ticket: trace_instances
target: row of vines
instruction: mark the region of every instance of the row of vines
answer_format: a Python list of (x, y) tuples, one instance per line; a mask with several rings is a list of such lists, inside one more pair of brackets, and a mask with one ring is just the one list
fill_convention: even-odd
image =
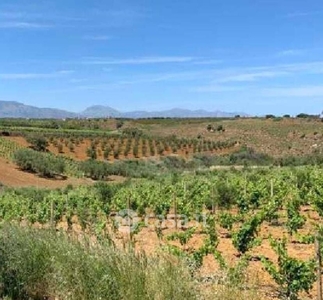
[(233, 148), (237, 143), (234, 141), (213, 141), (201, 139), (179, 139), (174, 137), (164, 138), (141, 137), (139, 136), (131, 137), (122, 135), (113, 137), (99, 138), (100, 137), (84, 139), (83, 137), (60, 137), (49, 136), (49, 145), (53, 148), (56, 153), (73, 153), (83, 151), (83, 156), (86, 156), (90, 158), (108, 160), (126, 158), (135, 158), (157, 156), (164, 156), (172, 154), (189, 155), (208, 152), (213, 153), (227, 149)]
[(16, 151), (20, 149), (21, 148), (18, 144), (5, 138), (1, 137), (0, 138), (0, 157), (6, 158), (7, 159), (11, 159)]
[[(212, 172), (205, 174), (165, 176), (161, 178), (152, 180), (139, 180), (112, 187), (102, 184), (110, 193), (105, 197), (98, 197), (96, 188), (88, 187), (77, 188), (67, 192), (61, 191), (47, 191), (45, 198), (38, 202), (28, 198), (16, 200), (17, 204), (21, 210), (23, 206), (17, 203), (30, 201), (29, 207), (33, 212), (38, 210), (30, 207), (37, 204), (44, 210), (48, 209), (47, 195), (54, 199), (57, 207), (61, 207), (60, 201), (63, 201), (62, 209), (57, 212), (60, 216), (65, 214), (64, 209), (70, 206), (74, 207), (74, 202), (67, 202), (62, 199), (70, 198), (70, 193), (77, 194), (83, 192), (86, 197), (76, 197), (77, 202), (86, 203), (86, 207), (90, 209), (93, 203), (100, 199), (100, 206), (95, 206), (94, 214), (102, 213), (106, 215), (113, 211), (128, 208), (135, 210), (139, 215), (143, 216), (147, 207), (156, 214), (167, 215), (176, 202), (177, 214), (183, 214), (193, 219), (196, 214), (205, 211), (210, 211), (236, 208), (239, 216), (253, 214), (264, 207), (278, 210), (284, 208), (291, 211), (296, 210), (303, 206), (310, 205), (320, 213), (323, 212), (323, 181), (322, 170), (314, 167), (293, 169), (280, 169), (256, 170), (243, 172), (235, 171)], [(13, 197), (9, 208), (14, 208), (17, 191), (12, 190), (1, 194), (1, 204), (2, 218), (6, 218), (3, 200), (8, 196)], [(23, 212), (15, 217), (25, 217), (27, 212)], [(126, 205), (130, 202), (130, 207)], [(78, 214), (77, 210), (73, 213)]]
[[(158, 238), (166, 242), (167, 250), (188, 260), (194, 267), (192, 272), (202, 266), (204, 256), (213, 255), (222, 268), (230, 269), (234, 273), (235, 268), (246, 268), (252, 259), (258, 259), (280, 288), (280, 296), (284, 299), (298, 299), (300, 291), (310, 291), (315, 281), (315, 271), (321, 272), (321, 266), (317, 267), (314, 253), (307, 261), (288, 256), (288, 243), (313, 244), (322, 230), (320, 223), (323, 217), (323, 178), (321, 169), (314, 167), (293, 169), (276, 169), (228, 172), (228, 171), (178, 176), (174, 175), (152, 180), (140, 180), (117, 185), (108, 185), (104, 183), (98, 183), (92, 187), (82, 187), (51, 191), (4, 189), (0, 195), (0, 219), (4, 221), (26, 221), (30, 223), (38, 222), (44, 224), (61, 222), (64, 218), (70, 228), (76, 215), (83, 230), (90, 230), (98, 234), (106, 231), (109, 223), (116, 231), (120, 225), (116, 220), (116, 216), (124, 216), (129, 212), (136, 215), (138, 221), (130, 232), (132, 237), (149, 225), (143, 221), (149, 218), (161, 221), (154, 223), (154, 229)], [(235, 267), (230, 266), (218, 248), (220, 232), (226, 232), (225, 238), (230, 239), (239, 259)], [(278, 263), (260, 252), (255, 251), (267, 239), (278, 257)], [(192, 249), (186, 246), (194, 235), (204, 236), (204, 244), (198, 248)], [(164, 231), (167, 226), (161, 222), (173, 218), (176, 224), (174, 232), (164, 237)], [(261, 231), (264, 225), (280, 227), (280, 237), (273, 237), (270, 233)], [(193, 227), (189, 221), (198, 221)], [(179, 241), (172, 245), (171, 241)]]

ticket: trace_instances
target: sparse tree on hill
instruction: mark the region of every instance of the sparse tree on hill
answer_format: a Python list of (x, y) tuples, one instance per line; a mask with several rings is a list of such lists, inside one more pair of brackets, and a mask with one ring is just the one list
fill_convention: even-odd
[(27, 143), (28, 141), (31, 145), (32, 149), (36, 150), (37, 151), (44, 152), (46, 151), (48, 146), (48, 142), (46, 138), (42, 136), (29, 136), (27, 139)]
[(96, 148), (92, 146), (93, 147), (88, 148), (87, 151), (87, 155), (89, 158), (94, 160), (97, 159), (97, 155)]

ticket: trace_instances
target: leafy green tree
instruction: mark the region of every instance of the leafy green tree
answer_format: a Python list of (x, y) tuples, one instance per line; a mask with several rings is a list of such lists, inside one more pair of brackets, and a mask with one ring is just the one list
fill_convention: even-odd
[(108, 164), (106, 163), (93, 160), (89, 160), (85, 161), (80, 164), (80, 169), (84, 174), (85, 176), (90, 178), (94, 180), (104, 180), (109, 175), (109, 171)]
[(91, 159), (95, 160), (96, 158), (97, 160), (97, 154), (95, 146), (92, 145), (90, 148), (88, 148), (86, 152), (88, 157)]
[(59, 143), (58, 145), (57, 143), (57, 148), (59, 153), (63, 153), (63, 144)]
[(73, 143), (71, 141), (68, 145), (68, 147), (70, 151), (70, 152), (74, 152), (75, 148)]
[(233, 186), (232, 186), (224, 180), (222, 179), (217, 182), (216, 187), (216, 201), (219, 207), (222, 208), (229, 208), (234, 204), (236, 203), (236, 191)]
[(223, 125), (218, 125), (216, 129), (219, 133), (220, 131), (223, 132), (225, 131), (225, 129)]
[(135, 158), (138, 158), (139, 156), (139, 147), (137, 143), (136, 143), (133, 148), (133, 154)]
[(108, 160), (109, 158), (109, 154), (110, 156), (111, 150), (112, 150), (110, 146), (107, 146), (104, 151), (103, 153), (104, 159)]
[(124, 123), (122, 120), (117, 120), (116, 125), (116, 129), (121, 129), (123, 127)]
[(120, 152), (120, 148), (117, 148), (113, 150), (113, 156), (115, 159), (119, 159)]
[(214, 131), (214, 126), (213, 128), (212, 124), (208, 124), (207, 127), (207, 131), (212, 132), (210, 131)]
[(33, 149), (36, 151), (44, 152), (46, 151), (48, 146), (49, 146), (47, 139), (45, 137), (41, 136), (32, 135), (32, 136), (27, 137), (27, 142), (31, 144), (32, 149)]

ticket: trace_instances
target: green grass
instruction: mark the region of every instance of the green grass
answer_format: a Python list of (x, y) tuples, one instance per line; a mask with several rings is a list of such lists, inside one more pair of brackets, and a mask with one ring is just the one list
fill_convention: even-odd
[(181, 260), (164, 253), (148, 256), (143, 253), (137, 253), (128, 245), (123, 250), (119, 249), (108, 239), (96, 241), (84, 235), (77, 240), (61, 232), (2, 224), (0, 228), (0, 299), (7, 300), (33, 300), (48, 299), (71, 300), (174, 300), (231, 300), (235, 299), (248, 300), (254, 300), (262, 298), (257, 289), (259, 282), (242, 284), (242, 286), (233, 286), (227, 281), (225, 272), (214, 276), (215, 280), (210, 283), (204, 283), (199, 276), (193, 277), (188, 268)]
[(4, 225), (0, 231), (0, 298), (7, 297), (14, 299), (46, 299), (46, 297), (56, 297), (60, 299), (80, 300), (111, 299), (143, 300), (158, 299), (177, 299), (181, 300), (197, 299), (197, 293), (194, 287), (188, 271), (180, 262), (173, 261), (161, 256), (148, 257), (144, 254), (137, 254), (131, 249), (121, 251), (117, 249), (108, 241), (93, 243), (85, 237), (81, 242), (72, 239), (64, 234), (45, 230), (40, 230)]

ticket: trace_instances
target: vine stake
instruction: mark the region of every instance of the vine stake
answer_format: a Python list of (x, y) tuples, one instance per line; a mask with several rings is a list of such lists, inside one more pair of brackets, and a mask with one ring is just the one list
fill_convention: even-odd
[(315, 246), (317, 261), (317, 300), (322, 300), (322, 280), (321, 273), (322, 260), (320, 248), (320, 238), (317, 236), (316, 235)]

